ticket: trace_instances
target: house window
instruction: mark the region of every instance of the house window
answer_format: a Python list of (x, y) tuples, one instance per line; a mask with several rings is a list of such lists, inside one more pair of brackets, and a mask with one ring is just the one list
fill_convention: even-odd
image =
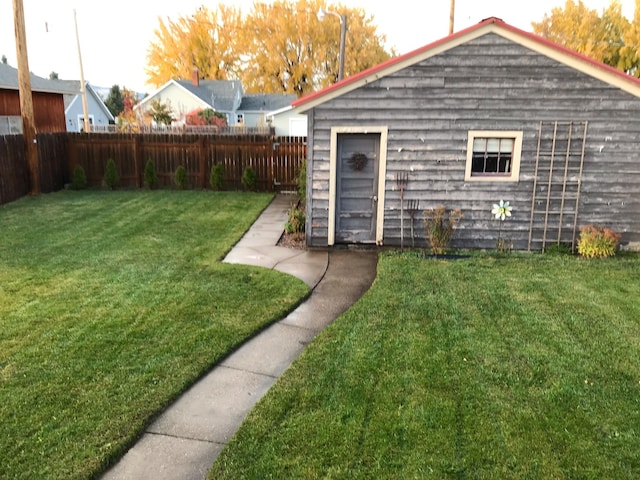
[(237, 114), (237, 123), (240, 124), (244, 123), (244, 115), (242, 114)]
[[(84, 116), (82, 115), (78, 115), (78, 131), (81, 132), (84, 130)], [(94, 115), (90, 113), (89, 118), (89, 124), (90, 126), (94, 125)]]
[(13, 134), (23, 134), (22, 120), (21, 116), (0, 116), (0, 135)]
[(468, 135), (467, 158), (465, 176), (465, 181), (519, 181), (520, 160), (522, 145), (522, 131), (470, 131)]

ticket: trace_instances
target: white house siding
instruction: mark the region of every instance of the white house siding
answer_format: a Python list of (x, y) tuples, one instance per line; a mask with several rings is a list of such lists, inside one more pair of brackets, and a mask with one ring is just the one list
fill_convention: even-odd
[(153, 98), (147, 99), (144, 104), (139, 107), (143, 112), (148, 112), (151, 107), (151, 103), (156, 100), (159, 100), (163, 103), (169, 101), (174, 117), (178, 122), (184, 122), (186, 114), (196, 109), (201, 109), (210, 108), (207, 104), (183, 88), (175, 84), (171, 83), (165, 88), (156, 94)]
[[(502, 236), (512, 240), (516, 249), (527, 249), (539, 121), (589, 121), (588, 126), (578, 224), (599, 223), (623, 232), (623, 243), (640, 241), (640, 98), (493, 33), (489, 33), (320, 104), (309, 110), (310, 136), (308, 146), (311, 156), (309, 172), (307, 241), (310, 246), (326, 246), (328, 233), (330, 134), (332, 126), (388, 125), (386, 192), (384, 211), (384, 245), (398, 245), (400, 236), (400, 206), (396, 178), (397, 172), (410, 172), (404, 199), (419, 199), (421, 210), (441, 204), (463, 210), (464, 218), (455, 234), (453, 247), (495, 248), (499, 225), (490, 215), (491, 205), (501, 199), (510, 200), (514, 215), (502, 225)], [(470, 130), (515, 130), (524, 132), (519, 183), (481, 183), (464, 181), (467, 152), (467, 137)], [(415, 227), (424, 245), (424, 229), (420, 213)], [(541, 248), (541, 242), (535, 240), (533, 248)]]

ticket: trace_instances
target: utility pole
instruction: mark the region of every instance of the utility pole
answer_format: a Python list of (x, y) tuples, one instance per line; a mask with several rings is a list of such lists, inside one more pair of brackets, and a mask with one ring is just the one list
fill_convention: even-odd
[(28, 64), (28, 59), (23, 1), (21, 0), (13, 0), (16, 51), (17, 57), (20, 105), (23, 128), (23, 135), (30, 179), (30, 194), (36, 196), (40, 194), (39, 162), (36, 135), (33, 101), (30, 78), (30, 72)]
[(84, 122), (84, 126), (83, 130), (86, 134), (90, 132), (90, 122), (89, 118), (86, 91), (86, 86), (84, 78), (83, 66), (80, 45), (79, 35), (78, 31), (76, 10), (74, 8), (74, 17), (75, 29), (77, 44), (77, 48), (80, 68), (81, 90), (81, 95), (82, 101)]
[(449, 33), (449, 35), (453, 34), (454, 32), (454, 26), (455, 6), (455, 0), (451, 0), (450, 9)]

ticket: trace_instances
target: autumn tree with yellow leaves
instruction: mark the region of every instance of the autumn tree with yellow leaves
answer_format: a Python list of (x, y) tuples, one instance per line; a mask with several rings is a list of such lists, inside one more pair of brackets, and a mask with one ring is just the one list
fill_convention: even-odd
[(227, 79), (235, 77), (240, 60), (236, 46), (236, 30), (241, 21), (240, 9), (220, 4), (214, 11), (200, 6), (193, 15), (176, 20), (160, 19), (158, 27), (154, 32), (155, 37), (148, 49), (146, 73), (150, 84), (159, 86), (171, 79), (191, 79), (195, 68), (200, 78), (209, 79)]
[(601, 15), (594, 9), (587, 8), (582, 1), (567, 0), (563, 9), (559, 7), (553, 8), (550, 14), (545, 14), (541, 22), (532, 22), (534, 32), (558, 44), (602, 62), (636, 77), (640, 77), (640, 0), (636, 0), (634, 20), (630, 22), (623, 14), (621, 5), (618, 0), (613, 0)]
[(256, 2), (245, 16), (237, 9), (221, 6), (212, 11), (202, 6), (194, 15), (173, 21), (160, 21), (155, 42), (149, 47), (147, 72), (150, 83), (158, 86), (171, 79), (190, 79), (196, 67), (201, 79), (240, 79), (247, 92), (272, 93), (294, 93), (300, 96), (334, 83), (338, 76), (340, 41), (340, 19), (329, 16), (321, 21), (317, 15), (321, 7), (346, 15), (348, 28), (346, 37), (345, 76), (352, 75), (390, 58), (395, 52), (387, 52), (384, 47), (386, 38), (378, 33), (371, 16), (367, 16), (362, 8), (347, 8), (341, 5), (326, 5), (324, 0), (276, 0), (269, 4)]

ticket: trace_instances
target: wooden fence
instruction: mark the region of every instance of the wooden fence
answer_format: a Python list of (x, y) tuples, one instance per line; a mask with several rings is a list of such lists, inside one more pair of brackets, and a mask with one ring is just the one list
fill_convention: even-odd
[[(38, 135), (41, 188), (43, 193), (59, 190), (71, 180), (71, 173), (77, 164), (83, 167), (90, 187), (102, 185), (107, 160), (113, 159), (118, 169), (121, 186), (127, 188), (142, 187), (144, 183), (144, 166), (149, 161), (153, 162), (161, 188), (173, 188), (176, 168), (181, 165), (187, 170), (188, 188), (210, 188), (209, 181), (212, 165), (221, 164), (224, 168), (224, 190), (235, 190), (243, 188), (241, 180), (245, 169), (251, 166), (257, 173), (257, 191), (290, 191), (296, 189), (296, 175), (306, 154), (306, 137), (281, 137), (250, 135), (181, 135), (155, 134), (103, 134), (61, 133)], [(22, 135), (0, 136), (0, 204), (14, 200), (29, 193), (29, 179)]]
[[(30, 193), (30, 179), (27, 162), (23, 135), (0, 136), (0, 204), (8, 203)], [(37, 136), (38, 151), (40, 162), (39, 176), (40, 180), (40, 189), (42, 193), (48, 193), (62, 189), (65, 183), (69, 181), (69, 172), (66, 151), (66, 133), (58, 134), (42, 134)]]

